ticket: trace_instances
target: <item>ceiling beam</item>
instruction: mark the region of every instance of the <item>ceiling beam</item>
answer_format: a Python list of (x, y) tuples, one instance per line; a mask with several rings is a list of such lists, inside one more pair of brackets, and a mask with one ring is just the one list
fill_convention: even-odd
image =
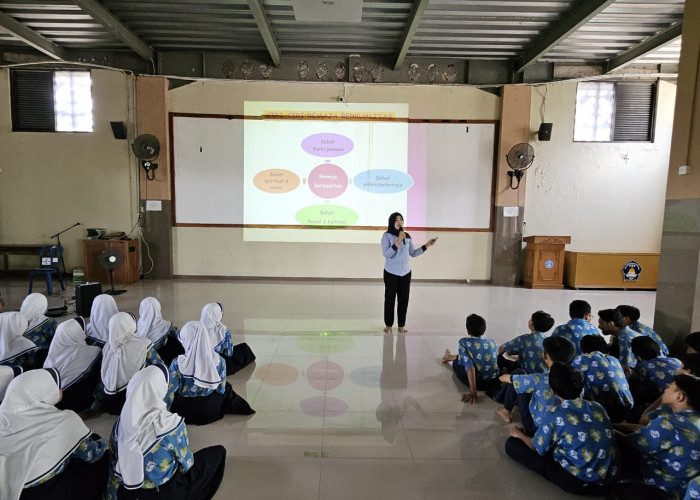
[(649, 52), (660, 48), (674, 41), (680, 37), (682, 33), (682, 22), (679, 22), (662, 31), (615, 57), (607, 61), (604, 72), (607, 73), (616, 69), (623, 67)]
[(400, 68), (405, 60), (408, 50), (423, 16), (425, 10), (428, 4), (428, 0), (415, 0), (414, 7), (402, 38), (396, 61), (394, 65), (394, 71)]
[(17, 21), (12, 17), (0, 11), (0, 27), (8, 31), (14, 37), (42, 52), (52, 58), (58, 60), (66, 60), (66, 55), (65, 50), (25, 25)]
[(578, 7), (574, 9), (563, 19), (554, 23), (554, 27), (542, 35), (516, 62), (516, 72), (521, 72), (528, 66), (537, 62), (539, 58), (548, 52), (579, 29), (583, 25), (603, 10), (615, 2), (617, 0), (587, 0), (582, 2)]
[(267, 48), (273, 63), (275, 67), (279, 67), (281, 54), (269, 21), (266, 15), (262, 4), (262, 0), (247, 0), (248, 5), (257, 24), (260, 33)]
[(153, 63), (155, 59), (155, 52), (152, 48), (100, 3), (95, 0), (73, 0), (71, 1), (104, 27), (116, 38), (122, 41), (141, 57), (147, 61)]

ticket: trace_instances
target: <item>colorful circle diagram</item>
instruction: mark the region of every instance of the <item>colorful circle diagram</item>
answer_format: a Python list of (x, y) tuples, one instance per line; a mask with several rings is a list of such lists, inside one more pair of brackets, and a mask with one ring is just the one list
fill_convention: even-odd
[(333, 199), (344, 193), (348, 186), (348, 177), (344, 170), (338, 166), (330, 163), (319, 165), (312, 170), (308, 177), (308, 185), (310, 189), (316, 196), (326, 199)]
[(255, 186), (260, 190), (271, 193), (284, 193), (289, 192), (297, 188), (300, 183), (300, 178), (293, 172), (283, 169), (267, 169), (256, 174), (253, 180)]
[(319, 133), (308, 136), (301, 143), (302, 148), (308, 153), (320, 157), (336, 157), (345, 155), (354, 149), (354, 144), (351, 139), (342, 135), (333, 133)]

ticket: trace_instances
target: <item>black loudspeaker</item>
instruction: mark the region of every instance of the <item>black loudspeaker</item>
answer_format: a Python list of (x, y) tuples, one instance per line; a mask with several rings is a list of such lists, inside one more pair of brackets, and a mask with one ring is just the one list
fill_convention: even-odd
[(90, 282), (78, 285), (75, 289), (76, 307), (76, 314), (83, 317), (90, 317), (91, 307), (94, 300), (98, 295), (102, 294), (102, 284), (99, 282)]
[(127, 131), (125, 123), (120, 121), (110, 121), (111, 128), (115, 139), (127, 139)]
[(538, 132), (538, 141), (550, 141), (552, 132), (553, 124), (551, 123), (541, 123)]

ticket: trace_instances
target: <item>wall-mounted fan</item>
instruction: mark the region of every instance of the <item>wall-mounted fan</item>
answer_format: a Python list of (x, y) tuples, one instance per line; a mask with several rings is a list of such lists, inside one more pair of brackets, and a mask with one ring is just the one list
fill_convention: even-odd
[(119, 268), (124, 263), (124, 257), (121, 251), (116, 248), (108, 248), (101, 252), (98, 257), (98, 261), (101, 266), (109, 271), (111, 289), (105, 292), (106, 293), (112, 295), (118, 295), (126, 292), (126, 290), (115, 290), (114, 287), (114, 275), (113, 277), (114, 270)]
[(147, 180), (154, 180), (155, 176), (155, 170), (157, 169), (158, 165), (152, 162), (158, 157), (160, 150), (160, 145), (158, 140), (154, 135), (148, 134), (140, 134), (134, 141), (132, 145), (132, 150), (136, 156), (140, 160), (142, 166), (146, 172), (146, 176)]
[[(535, 157), (533, 147), (528, 143), (522, 143), (514, 145), (507, 154), (506, 159), (509, 166), (513, 171), (509, 171), (508, 175), (510, 178), (510, 185), (511, 189), (518, 189), (525, 170), (531, 166)], [(513, 186), (513, 181), (514, 177), (517, 181), (517, 185)]]

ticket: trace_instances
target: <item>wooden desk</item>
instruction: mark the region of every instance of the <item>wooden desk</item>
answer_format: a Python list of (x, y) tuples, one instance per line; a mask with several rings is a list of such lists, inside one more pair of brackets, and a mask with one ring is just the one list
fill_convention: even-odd
[(36, 265), (38, 266), (38, 262), (39, 250), (44, 246), (51, 245), (50, 244), (6, 244), (0, 245), (0, 252), (3, 256), (3, 270), (5, 274), (9, 270), (8, 257), (10, 255), (33, 255), (37, 257), (37, 261)]
[[(575, 288), (606, 288), (629, 289), (656, 289), (657, 285), (659, 261), (659, 253), (625, 253), (581, 252), (565, 251), (565, 263), (564, 280), (566, 285)], [(636, 280), (625, 280), (623, 268), (632, 261), (636, 262), (641, 268)]]
[(109, 286), (110, 280), (109, 275), (109, 271), (100, 266), (98, 258), (101, 252), (106, 249), (113, 248), (120, 250), (124, 258), (124, 262), (119, 268), (114, 270), (114, 284), (126, 284), (133, 283), (139, 280), (139, 249), (138, 240), (133, 239), (123, 240), (89, 240), (83, 240), (83, 260), (85, 271), (85, 281), (98, 281)]

